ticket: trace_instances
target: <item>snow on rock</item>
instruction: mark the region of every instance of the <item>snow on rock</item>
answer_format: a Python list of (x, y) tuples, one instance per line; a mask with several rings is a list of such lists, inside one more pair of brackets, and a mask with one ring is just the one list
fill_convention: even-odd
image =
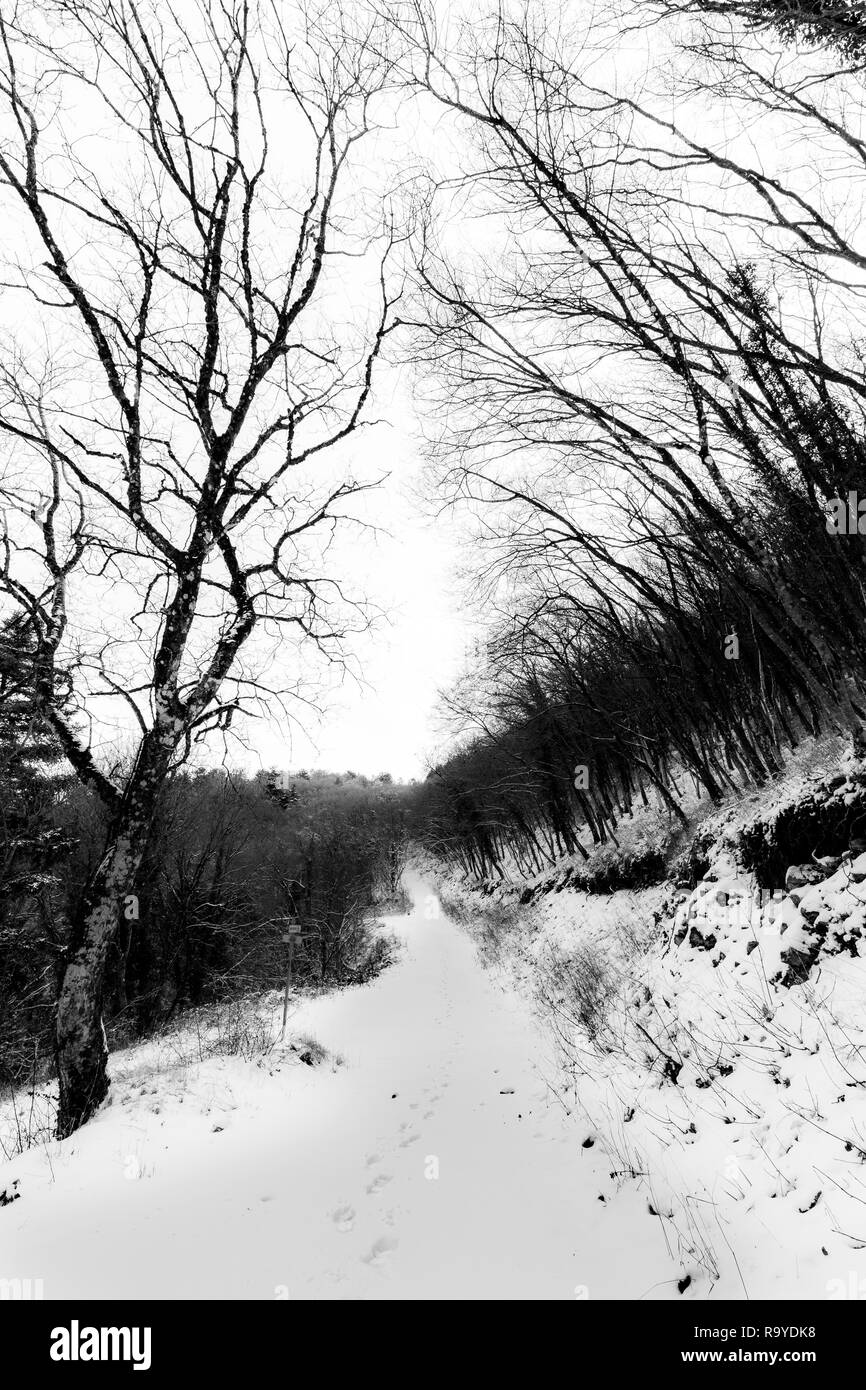
[(642, 1192), (679, 1263), (693, 1277), (688, 1297), (831, 1298), (866, 1288), (866, 856), (847, 859), (816, 883), (787, 892), (760, 892), (727, 850), (712, 855), (706, 877), (685, 896), (668, 885), (607, 895), (564, 892), (523, 907), (523, 927), (502, 934), (499, 965), (524, 993), (533, 992), (559, 1057), (555, 1075), (564, 1100), (604, 1149), (616, 1181)]

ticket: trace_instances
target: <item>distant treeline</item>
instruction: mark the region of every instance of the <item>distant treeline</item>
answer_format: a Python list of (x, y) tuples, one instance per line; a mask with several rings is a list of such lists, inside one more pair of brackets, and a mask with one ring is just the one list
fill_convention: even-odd
[[(406, 841), (407, 802), (412, 790), (381, 778), (311, 772), (235, 777), (220, 771), (177, 773), (161, 795), (152, 839), (133, 892), (117, 904), (120, 930), (108, 963), (103, 1001), (107, 1028), (116, 1043), (144, 1036), (190, 1007), (280, 985), (287, 951), (281, 940), (287, 917), (300, 923), (304, 937), (295, 950), (294, 973), (299, 983), (344, 984), (362, 980), (380, 968), (386, 948), (370, 929), (376, 906), (397, 894)], [(24, 629), (20, 623), (0, 632), (0, 1084), (15, 1082), (50, 1063), (56, 993), (70, 946), (70, 926), (105, 845), (107, 829), (99, 801), (63, 772), (59, 751), (34, 711)]]
[[(452, 691), (449, 704), (472, 724), (482, 717), (486, 731), (468, 738), (460, 750), (432, 772), (418, 794), (419, 835), (435, 853), (477, 877), (503, 873), (510, 861), (530, 875), (570, 854), (616, 839), (618, 822), (641, 806), (656, 805), (684, 825), (686, 799), (698, 792), (715, 801), (733, 788), (762, 783), (780, 771), (785, 748), (794, 748), (804, 735), (849, 726), (837, 687), (813, 665), (801, 630), (776, 613), (776, 640), (769, 639), (731, 578), (692, 563), (678, 585), (657, 572), (658, 602), (624, 614), (602, 601), (590, 608), (576, 596), (552, 600), (526, 624), (516, 623), (490, 643), (486, 664)], [(813, 608), (832, 603), (861, 632), (866, 615), (859, 591), (832, 585), (837, 551), (817, 531), (799, 574), (800, 588), (810, 585)], [(851, 682), (839, 678), (856, 708), (860, 682), (850, 697)]]

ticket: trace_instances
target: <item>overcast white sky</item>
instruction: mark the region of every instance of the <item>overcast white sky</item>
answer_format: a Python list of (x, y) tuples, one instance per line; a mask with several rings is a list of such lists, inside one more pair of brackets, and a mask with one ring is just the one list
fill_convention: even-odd
[[(363, 682), (347, 677), (329, 695), (321, 717), (297, 704), (297, 718), (288, 719), (276, 704), (271, 715), (243, 723), (224, 751), (220, 740), (197, 752), (197, 760), (211, 762), (225, 757), (234, 766), (296, 769), (306, 766), (375, 774), (387, 770), (398, 778), (423, 777), (432, 759), (443, 750), (443, 734), (436, 717), (437, 691), (450, 685), (465, 666), (468, 648), (485, 614), (469, 612), (458, 571), (468, 558), (467, 529), (451, 516), (436, 518), (435, 499), (421, 501), (421, 426), (412, 397), (412, 373), (382, 362), (369, 415), (384, 420), (351, 438), (352, 472), (360, 477), (388, 474), (378, 491), (365, 495), (362, 515), (379, 529), (377, 539), (368, 530), (341, 542), (335, 571), (349, 594), (364, 593), (388, 618), (351, 644)], [(372, 184), (381, 180), (383, 163), (402, 176), (425, 154), (462, 163), (453, 121), (411, 102), (404, 104), (393, 129), (365, 153)], [(118, 701), (116, 713), (93, 733), (105, 752), (128, 741), (128, 709)], [(616, 68), (632, 71), (647, 61), (646, 34), (622, 40), (616, 54)], [(25, 316), (31, 310), (6, 292), (3, 306)], [(98, 118), (82, 111), (79, 129), (99, 129)], [(278, 654), (292, 676), (292, 648), (287, 643)], [(281, 150), (291, 164), (291, 143), (282, 134)], [(455, 232), (462, 240), (471, 234), (463, 221)], [(112, 148), (109, 163), (118, 171), (118, 149)]]
[[(402, 392), (391, 408), (389, 423), (375, 426), (354, 449), (369, 452), (378, 466), (390, 469), (390, 477), (369, 500), (367, 510), (383, 532), (376, 539), (368, 536), (343, 548), (348, 560), (342, 571), (389, 617), (353, 643), (365, 684), (347, 676), (332, 694), (321, 720), (308, 713), (292, 728), (273, 718), (246, 725), (251, 761), (285, 768), (307, 766), (374, 774), (387, 770), (399, 778), (423, 778), (439, 740), (435, 710), (437, 690), (451, 683), (462, 667), (471, 631), (463, 613), (458, 569), (460, 546), (453, 524), (421, 509), (416, 493), (421, 461), (411, 403)], [(241, 755), (236, 746), (228, 752), (233, 761)]]

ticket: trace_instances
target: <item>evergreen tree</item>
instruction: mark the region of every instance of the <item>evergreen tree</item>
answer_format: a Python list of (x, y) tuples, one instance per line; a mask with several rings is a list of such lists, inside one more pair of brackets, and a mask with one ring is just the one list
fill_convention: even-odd
[(62, 888), (58, 871), (73, 842), (55, 816), (56, 806), (66, 784), (59, 745), (41, 717), (35, 699), (38, 652), (34, 635), (25, 616), (15, 616), (0, 625), (0, 1020), (0, 1079), (15, 1080), (29, 1067), (40, 1039), (49, 1040), (60, 959), (62, 908)]

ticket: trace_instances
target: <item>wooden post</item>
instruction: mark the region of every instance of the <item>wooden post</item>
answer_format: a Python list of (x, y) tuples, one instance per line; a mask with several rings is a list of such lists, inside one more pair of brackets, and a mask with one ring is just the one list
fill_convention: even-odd
[(294, 943), (296, 938), (299, 934), (299, 929), (296, 923), (288, 923), (288, 930), (282, 934), (282, 941), (287, 944), (287, 963), (281, 1035), (282, 1040), (285, 1035), (289, 997), (291, 985)]

